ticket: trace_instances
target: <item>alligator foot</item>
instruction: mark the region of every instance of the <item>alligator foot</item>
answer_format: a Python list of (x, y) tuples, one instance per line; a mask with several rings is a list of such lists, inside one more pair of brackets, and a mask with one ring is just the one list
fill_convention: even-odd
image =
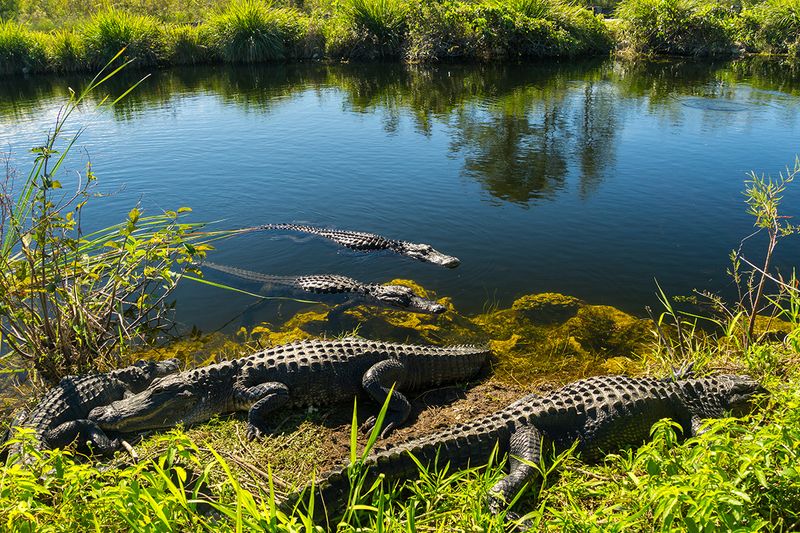
[[(383, 439), (388, 437), (392, 431), (404, 423), (407, 417), (399, 413), (387, 412), (383, 421), (383, 426), (381, 429), (379, 437)], [(377, 423), (377, 416), (371, 416), (361, 425), (360, 430), (366, 434), (371, 434)]]

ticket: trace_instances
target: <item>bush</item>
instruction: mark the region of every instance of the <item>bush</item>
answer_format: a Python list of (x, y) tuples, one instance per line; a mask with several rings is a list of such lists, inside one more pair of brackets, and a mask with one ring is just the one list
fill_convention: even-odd
[(734, 14), (714, 4), (700, 4), (692, 0), (622, 0), (616, 9), (616, 14), (623, 22), (621, 31), (624, 44), (635, 52), (649, 54), (691, 55), (699, 56), (730, 55), (733, 51), (733, 33), (730, 27), (730, 21)]
[(95, 16), (87, 25), (83, 27), (81, 33), (85, 43), (87, 54), (87, 60), (91, 68), (102, 67), (122, 49), (125, 47), (124, 60), (133, 60), (138, 67), (154, 66), (164, 61), (166, 54), (165, 42), (157, 21), (151, 16), (134, 15), (121, 11), (111, 9)]
[(762, 51), (770, 53), (789, 54), (800, 57), (800, 0), (768, 0), (762, 3), (757, 4), (743, 11), (737, 22), (738, 35), (745, 47), (751, 51)]
[(226, 10), (213, 17), (209, 22), (209, 41), (215, 53), (225, 62), (252, 63), (283, 59), (291, 55), (308, 33), (309, 22), (307, 17), (298, 11), (291, 9), (273, 9), (263, 3), (253, 0), (240, 0), (229, 5)]
[(455, 58), (489, 59), (503, 57), (540, 57), (589, 55), (607, 52), (611, 46), (610, 36), (602, 21), (583, 8), (566, 6), (553, 1), (520, 0), (510, 4), (446, 2), (435, 4), (422, 4), (412, 13), (408, 38), (407, 56), (410, 61), (426, 61)]
[(7, 75), (7, 74), (35, 72), (43, 70), (46, 65), (46, 58), (45, 49), (42, 43), (42, 35), (27, 30), (22, 26), (14, 22), (0, 22), (0, 74)]

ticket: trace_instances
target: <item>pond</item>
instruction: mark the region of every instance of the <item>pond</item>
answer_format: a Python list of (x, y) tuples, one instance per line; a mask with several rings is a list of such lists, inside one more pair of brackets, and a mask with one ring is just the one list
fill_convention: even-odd
[[(451, 271), (393, 255), (369, 255), (339, 250), (327, 241), (278, 232), (252, 233), (219, 243), (209, 260), (274, 275), (338, 273), (374, 283), (407, 277), (452, 300), (460, 310), (471, 314), (533, 292), (556, 291), (642, 315), (646, 305), (657, 307), (655, 278), (670, 295), (688, 294), (695, 288), (733, 294), (727, 272), (729, 252), (753, 229), (741, 195), (748, 170), (776, 175), (800, 153), (800, 72), (778, 64), (754, 61), (715, 64), (683, 62), (630, 63), (606, 60), (590, 62), (418, 68), (395, 65), (338, 65), (308, 64), (235, 68), (209, 67), (155, 71), (112, 112), (96, 114), (88, 105), (71, 125), (87, 127), (78, 143), (82, 150), (67, 165), (75, 172), (90, 158), (104, 198), (95, 199), (85, 217), (87, 228), (118, 222), (139, 201), (147, 212), (191, 206), (193, 220), (216, 221), (215, 228), (233, 228), (275, 222), (297, 222), (370, 232), (427, 244), (461, 259), (461, 267)], [(30, 166), (29, 148), (41, 143), (70, 87), (86, 83), (83, 78), (33, 77), (0, 79), (0, 149), (23, 174)], [(252, 297), (185, 282), (177, 293), (179, 322), (208, 331), (280, 320), (298, 308), (281, 301), (256, 302)], [(785, 272), (798, 262), (800, 242), (783, 242), (778, 262)], [(800, 207), (800, 183), (784, 199), (786, 213), (797, 215)], [(130, 71), (108, 86), (117, 95), (143, 74)], [(258, 291), (259, 286), (208, 273), (208, 278)], [(760, 260), (762, 245), (754, 238), (749, 243), (751, 257)]]

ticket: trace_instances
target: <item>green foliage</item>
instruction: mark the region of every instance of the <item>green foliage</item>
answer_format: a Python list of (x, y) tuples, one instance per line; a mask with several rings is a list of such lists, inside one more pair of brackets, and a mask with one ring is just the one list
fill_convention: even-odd
[[(602, 21), (583, 8), (566, 6), (553, 2), (520, 1), (509, 4), (487, 3), (467, 3), (447, 1), (440, 3), (421, 3), (412, 13), (408, 38), (408, 58), (413, 61), (427, 61), (452, 58), (483, 59), (510, 57), (542, 57), (588, 55), (607, 53), (611, 46), (610, 36)], [(536, 18), (525, 14), (532, 13)]]
[(351, 52), (343, 55), (363, 57), (367, 56), (378, 57), (398, 57), (401, 53), (401, 46), (405, 35), (408, 6), (403, 0), (347, 0), (343, 7), (344, 13), (342, 20), (350, 29), (350, 34), (355, 36), (355, 42), (349, 46), (362, 50), (360, 54)]
[(740, 39), (747, 48), (752, 51), (765, 51), (771, 53), (789, 54), (800, 58), (800, 0), (767, 0), (762, 3), (756, 3), (741, 12), (741, 16), (737, 23)]
[(136, 67), (144, 67), (157, 65), (163, 61), (166, 53), (163, 35), (157, 21), (153, 17), (140, 15), (133, 15), (123, 11), (111, 9), (94, 16), (89, 23), (80, 29), (86, 50), (88, 64), (94, 67), (100, 67), (104, 65), (122, 49), (126, 49), (122, 60), (135, 62)]
[[(148, 217), (135, 207), (121, 223), (86, 234), (81, 231), (81, 218), (84, 206), (91, 198), (96, 178), (90, 164), (66, 194), (59, 179), (63, 164), (81, 132), (66, 141), (60, 140), (67, 120), (89, 94), (118, 71), (120, 67), (109, 74), (99, 75), (79, 94), (73, 93), (41, 145), (32, 149), (33, 165), (20, 190), (14, 190), (15, 172), (7, 166), (0, 202), (0, 333), (13, 358), (9, 362), (38, 372), (39, 376), (52, 383), (67, 374), (81, 373), (96, 367), (111, 367), (119, 360), (120, 350), (128, 344), (156, 338), (162, 329), (172, 325), (168, 318), (173, 306), (166, 300), (181, 276), (173, 270), (202, 252), (206, 246), (192, 234), (197, 225), (183, 223), (179, 220), (187, 208)], [(102, 105), (114, 105), (121, 97), (111, 102), (104, 100)]]
[(166, 29), (165, 33), (165, 37), (168, 53), (167, 58), (167, 62), (172, 65), (186, 65), (201, 64), (210, 62), (213, 57), (213, 52), (203, 36), (201, 28), (197, 26), (184, 25), (182, 26), (171, 26)]
[(19, 12), (20, 0), (0, 0), (0, 21), (4, 21), (12, 20), (16, 19)]
[(638, 53), (705, 56), (730, 55), (734, 52), (730, 18), (735, 14), (715, 3), (705, 3), (695, 0), (623, 0), (617, 5), (616, 14), (622, 21), (622, 38), (630, 49)]
[(290, 51), (304, 37), (308, 30), (308, 19), (300, 12), (290, 9), (273, 9), (267, 4), (254, 0), (237, 0), (229, 5), (227, 9), (211, 18), (208, 24), (209, 40), (217, 55), (226, 62), (251, 63), (283, 59), (290, 55)]
[(0, 74), (6, 75), (21, 72), (25, 73), (43, 70), (46, 64), (45, 48), (42, 43), (41, 36), (30, 31), (18, 23), (10, 21), (6, 22), (0, 21)]
[(47, 50), (48, 60), (51, 69), (56, 71), (65, 72), (77, 72), (87, 70), (87, 53), (84, 39), (73, 31), (69, 30), (59, 30), (50, 34)]

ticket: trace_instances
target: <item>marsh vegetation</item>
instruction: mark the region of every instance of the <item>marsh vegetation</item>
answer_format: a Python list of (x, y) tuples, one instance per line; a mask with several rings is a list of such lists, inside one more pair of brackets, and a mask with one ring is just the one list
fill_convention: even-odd
[(223, 62), (248, 63), (283, 60), (355, 60), (400, 59), (411, 62), (519, 60), (529, 58), (606, 55), (615, 47), (639, 54), (671, 54), (695, 56), (732, 56), (746, 51), (798, 57), (800, 18), (797, 0), (769, 0), (728, 5), (708, 0), (624, 0), (613, 6), (615, 19), (611, 22), (592, 12), (592, 6), (553, 0), (500, 0), (422, 2), (403, 0), (355, 0), (271, 3), (257, 0), (237, 0), (222, 3), (202, 1), (146, 2), (118, 2), (113, 9), (70, 0), (49, 0), (43, 3), (20, 0), (6, 0), (0, 7), (0, 72), (11, 73), (86, 71), (102, 66), (124, 46), (126, 57), (141, 67)]

